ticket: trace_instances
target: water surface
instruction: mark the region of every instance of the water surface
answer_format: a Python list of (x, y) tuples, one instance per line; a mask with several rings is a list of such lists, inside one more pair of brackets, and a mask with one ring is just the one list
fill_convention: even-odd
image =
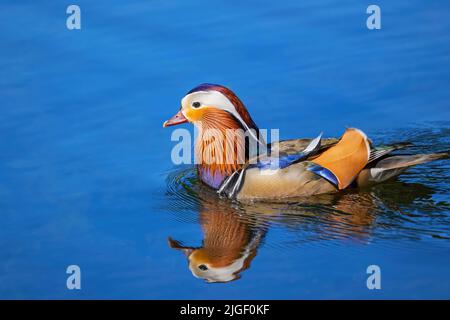
[[(178, 110), (182, 95), (202, 81), (228, 85), (242, 98), (260, 128), (279, 128), (281, 138), (313, 137), (323, 130), (325, 136), (340, 136), (347, 125), (363, 129), (376, 143), (411, 141), (416, 145), (407, 152), (432, 152), (448, 150), (450, 135), (449, 103), (450, 99), (450, 5), (445, 1), (377, 1), (382, 9), (382, 30), (370, 32), (365, 26), (367, 4), (360, 1), (252, 1), (244, 3), (236, 1), (76, 1), (82, 10), (82, 30), (70, 31), (65, 28), (66, 3), (52, 1), (3, 1), (0, 5), (0, 105), (0, 205), (2, 220), (0, 231), (0, 298), (225, 298), (450, 298), (450, 228), (449, 167), (447, 159), (413, 168), (394, 181), (368, 189), (280, 202), (241, 204), (219, 198), (197, 181), (193, 167), (177, 167), (170, 162), (171, 129), (162, 129), (162, 122)], [(213, 242), (224, 248), (218, 255), (224, 264), (240, 256), (243, 247), (247, 258), (236, 279), (226, 283), (208, 283), (193, 276), (182, 250), (206, 248)], [(66, 290), (66, 266), (77, 263), (82, 269), (82, 291)], [(382, 268), (382, 290), (368, 290), (366, 268), (373, 263)]]

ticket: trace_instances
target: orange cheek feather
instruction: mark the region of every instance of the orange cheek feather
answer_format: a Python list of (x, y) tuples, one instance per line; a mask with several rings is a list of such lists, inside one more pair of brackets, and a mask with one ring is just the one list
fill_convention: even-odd
[(196, 109), (191, 108), (187, 108), (183, 110), (183, 112), (185, 116), (190, 122), (201, 121), (206, 110), (206, 108)]

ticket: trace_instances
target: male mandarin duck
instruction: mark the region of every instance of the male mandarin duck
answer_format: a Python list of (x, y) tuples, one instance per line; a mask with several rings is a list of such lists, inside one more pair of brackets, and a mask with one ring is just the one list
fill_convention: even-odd
[[(201, 84), (188, 92), (181, 102), (181, 108), (177, 114), (162, 124), (165, 127), (187, 122), (193, 123), (199, 131), (195, 147), (196, 158), (200, 160), (197, 166), (198, 175), (202, 182), (217, 190), (219, 194), (238, 200), (272, 199), (308, 196), (317, 194), (337, 192), (352, 187), (360, 187), (382, 182), (398, 175), (408, 167), (447, 157), (447, 153), (404, 155), (393, 155), (389, 153), (411, 145), (407, 143), (376, 147), (361, 130), (354, 128), (347, 129), (340, 139), (330, 138), (324, 139), (320, 136), (314, 139), (293, 139), (266, 144), (260, 131), (242, 102), (231, 90), (223, 86), (214, 84)], [(229, 130), (243, 130), (246, 139), (234, 143), (234, 139), (226, 139)], [(245, 149), (245, 157), (239, 152), (239, 148)]]

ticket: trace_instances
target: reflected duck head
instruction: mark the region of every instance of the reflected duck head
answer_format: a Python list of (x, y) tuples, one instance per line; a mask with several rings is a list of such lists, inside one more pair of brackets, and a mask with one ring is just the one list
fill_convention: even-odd
[(260, 243), (265, 231), (251, 228), (248, 221), (240, 220), (234, 212), (210, 212), (201, 214), (201, 222), (204, 235), (203, 243), (201, 247), (195, 247), (185, 246), (180, 242), (169, 238), (169, 246), (174, 249), (184, 252), (188, 260), (188, 265), (190, 270), (195, 277), (203, 279), (207, 282), (229, 282), (240, 278), (240, 273), (248, 268), (252, 260), (256, 255), (257, 248)]
[(240, 278), (242, 276), (239, 274), (250, 266), (250, 262), (256, 254), (250, 250), (244, 250), (244, 252), (234, 252), (231, 250), (218, 250), (202, 247), (198, 248), (186, 247), (180, 246), (179, 242), (169, 238), (169, 243), (170, 247), (181, 250), (185, 253), (188, 259), (188, 266), (193, 275), (197, 278), (203, 279), (207, 282), (212, 283), (220, 283), (229, 282)]

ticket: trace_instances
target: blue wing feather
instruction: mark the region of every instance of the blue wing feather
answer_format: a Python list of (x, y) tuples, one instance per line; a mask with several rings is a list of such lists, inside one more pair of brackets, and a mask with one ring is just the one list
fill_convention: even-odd
[(302, 153), (298, 153), (300, 154), (291, 154), (283, 156), (276, 158), (271, 157), (263, 159), (261, 159), (254, 165), (258, 168), (263, 170), (268, 169), (283, 169), (296, 162), (298, 162), (307, 158), (308, 154)]
[(308, 170), (320, 176), (328, 181), (337, 187), (339, 184), (338, 177), (337, 179), (336, 175), (329, 170), (319, 165), (315, 165), (315, 166), (308, 168)]

